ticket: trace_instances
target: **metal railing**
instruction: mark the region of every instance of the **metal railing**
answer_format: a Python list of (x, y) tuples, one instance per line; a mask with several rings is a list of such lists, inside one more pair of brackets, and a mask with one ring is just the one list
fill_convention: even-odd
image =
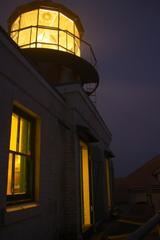
[[(159, 210), (157, 214), (156, 214), (148, 221), (138, 229), (134, 232), (130, 234), (129, 233), (128, 240), (140, 240), (145, 239), (145, 237), (149, 235), (151, 231), (155, 229), (160, 223), (160, 212)], [(160, 235), (157, 239), (157, 240), (159, 239), (160, 240)]]
[[(36, 48), (38, 44), (44, 44), (49, 47), (47, 48), (53, 48), (49, 46), (55, 46), (55, 48), (53, 47), (55, 49), (59, 50), (60, 49), (75, 55), (77, 55), (76, 52), (75, 47), (77, 43), (78, 43), (80, 50), (80, 57), (84, 59), (90, 63), (91, 65), (96, 66), (97, 62), (93, 49), (90, 43), (76, 36), (67, 30), (65, 30), (58, 28), (46, 26), (37, 25), (35, 26), (29, 26), (15, 30), (10, 32), (11, 37), (17, 44), (20, 48), (28, 48), (33, 47), (34, 43)], [(39, 41), (37, 35), (38, 37), (38, 29), (42, 29), (47, 30), (57, 31), (57, 42), (55, 43), (49, 42)], [(24, 45), (19, 44), (19, 36), (20, 32), (27, 29), (31, 30), (30, 31), (28, 39), (30, 39), (27, 44), (22, 44)], [(67, 42), (68, 36), (72, 37), (74, 42), (74, 50), (69, 50), (68, 45), (68, 40)], [(66, 35), (66, 42), (64, 47), (64, 45), (62, 46), (61, 44), (59, 34), (60, 36), (60, 32), (64, 32)], [(32, 39), (32, 32), (34, 28), (36, 30), (36, 34), (34, 42)]]

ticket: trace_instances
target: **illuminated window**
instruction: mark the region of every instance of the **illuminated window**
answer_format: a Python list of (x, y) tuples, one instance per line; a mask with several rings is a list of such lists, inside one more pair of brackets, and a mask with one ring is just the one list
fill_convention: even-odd
[(8, 166), (8, 170), (7, 193), (7, 200), (10, 202), (25, 199), (31, 200), (33, 197), (33, 193), (34, 185), (33, 187), (34, 179), (33, 172), (34, 162), (34, 145), (34, 119), (29, 115), (27, 113), (20, 110), (15, 106), (12, 115), (11, 125), (10, 140), (9, 155)]
[(46, 9), (40, 9), (38, 10), (34, 10), (21, 14), (13, 23), (11, 27), (11, 31), (10, 35), (13, 40), (22, 48), (43, 48), (54, 49), (71, 53), (80, 56), (80, 34), (76, 25), (74, 21), (58, 11)]
[(42, 9), (40, 9), (39, 12), (39, 25), (48, 26), (57, 28), (58, 26), (58, 13), (57, 11), (53, 11)]
[(58, 32), (53, 30), (43, 29), (44, 28), (39, 28), (38, 31), (38, 42), (43, 43), (41, 44), (49, 43), (53, 45), (57, 45), (58, 43)]
[(37, 22), (38, 10), (32, 10), (34, 11), (30, 11), (23, 14), (21, 14), (20, 23), (20, 28), (23, 28), (31, 26), (36, 26), (37, 24)]
[(18, 17), (14, 22), (12, 25), (11, 30), (12, 31), (18, 30), (19, 28), (20, 17)]
[(78, 56), (80, 56), (80, 35), (78, 30), (76, 26), (75, 27), (75, 54)]
[(88, 148), (87, 144), (83, 143), (85, 142), (80, 141), (80, 146), (81, 152), (80, 150), (81, 162), (80, 160), (81, 164), (81, 201), (82, 219), (82, 227), (85, 228), (91, 224), (91, 215), (90, 208), (91, 210), (90, 203), (90, 182), (89, 165)]
[(28, 45), (30, 42), (30, 29), (23, 29), (25, 30), (21, 30), (19, 33), (18, 42), (18, 44), (23, 46), (24, 45)]

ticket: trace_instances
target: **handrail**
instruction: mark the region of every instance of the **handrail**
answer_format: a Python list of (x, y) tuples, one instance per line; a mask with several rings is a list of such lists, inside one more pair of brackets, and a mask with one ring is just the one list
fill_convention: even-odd
[(157, 214), (156, 214), (143, 225), (138, 229), (134, 232), (130, 234), (129, 233), (128, 240), (140, 240), (144, 239), (144, 237), (148, 235), (156, 226), (156, 225), (160, 224), (160, 212), (159, 210)]

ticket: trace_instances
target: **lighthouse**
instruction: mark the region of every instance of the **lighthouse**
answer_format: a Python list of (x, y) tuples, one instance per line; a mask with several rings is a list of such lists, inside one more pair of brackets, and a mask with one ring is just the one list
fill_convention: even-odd
[(88, 95), (92, 94), (98, 86), (99, 78), (97, 71), (95, 67), (96, 63), (96, 59), (91, 45), (87, 42), (83, 40), (84, 29), (79, 16), (63, 5), (49, 1), (34, 1), (17, 7), (8, 20), (9, 35), (21, 49), (25, 56), (32, 61), (51, 86), (57, 86), (65, 84), (71, 84), (78, 83), (82, 85)]

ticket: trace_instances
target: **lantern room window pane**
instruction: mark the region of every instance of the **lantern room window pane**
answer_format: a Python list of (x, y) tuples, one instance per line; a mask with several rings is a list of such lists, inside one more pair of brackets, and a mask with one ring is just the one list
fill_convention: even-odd
[(73, 21), (64, 15), (62, 14), (60, 14), (60, 24), (59, 28), (65, 30), (69, 31), (70, 33), (74, 34), (74, 25)]
[(39, 40), (36, 40), (40, 43), (45, 43), (58, 44), (58, 32), (54, 30), (46, 29), (39, 28), (38, 31), (38, 37), (37, 39)]
[(37, 48), (42, 48), (53, 49), (58, 50), (58, 45), (48, 44), (42, 43), (38, 43), (37, 46)]
[(80, 56), (80, 40), (77, 38), (75, 38), (75, 54), (78, 56)]
[(37, 28), (32, 28), (31, 31), (31, 43), (32, 43), (36, 42), (37, 30)]
[(37, 25), (37, 22), (38, 10), (32, 10), (34, 11), (30, 11), (23, 14), (21, 14), (20, 27), (20, 28), (24, 28), (29, 26), (33, 26)]
[(39, 11), (39, 23), (37, 24), (44, 26), (56, 27), (57, 29), (58, 25), (58, 12), (54, 11), (47, 10), (41, 9)]
[(30, 44), (30, 48), (36, 48), (36, 44)]
[(78, 30), (76, 26), (75, 27), (75, 37), (76, 35), (79, 39), (80, 37), (80, 35)]
[(62, 51), (66, 52), (67, 51), (66, 48), (64, 48), (60, 46), (59, 45), (59, 50)]
[(26, 45), (30, 43), (30, 39), (31, 29), (27, 29), (19, 31), (19, 35), (18, 44), (21, 46)]
[(74, 38), (68, 34), (67, 35), (67, 48), (69, 51), (74, 52)]
[(16, 44), (18, 40), (18, 31), (16, 31), (11, 33), (11, 37), (14, 41)]
[(14, 22), (12, 25), (11, 30), (12, 31), (18, 30), (19, 29), (19, 25), (20, 17), (18, 17)]
[(67, 43), (66, 45), (67, 41), (67, 34), (65, 32), (61, 31), (59, 33), (59, 45), (62, 47), (67, 48)]

